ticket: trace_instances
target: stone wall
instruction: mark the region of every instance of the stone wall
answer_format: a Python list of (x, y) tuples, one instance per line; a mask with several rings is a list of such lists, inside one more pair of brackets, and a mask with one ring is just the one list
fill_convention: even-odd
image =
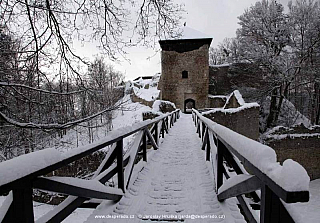
[(257, 101), (257, 96), (256, 92), (263, 87), (267, 86), (264, 79), (262, 77), (259, 72), (260, 72), (258, 68), (254, 67), (254, 65), (247, 64), (243, 63), (233, 63), (235, 64), (226, 65), (210, 66), (209, 71), (210, 82), (209, 89), (209, 94), (216, 95), (225, 95), (231, 92), (236, 89), (240, 91), (242, 95), (246, 102), (252, 102)]
[[(162, 50), (161, 58), (162, 68), (162, 73), (158, 88), (161, 90), (160, 99), (174, 102), (175, 106), (184, 112), (185, 100), (190, 99), (194, 99), (196, 108), (203, 108), (207, 107), (208, 101), (209, 72), (208, 55), (209, 44), (205, 44), (198, 48), (184, 52), (178, 52), (175, 50)], [(188, 71), (188, 78), (182, 78), (182, 71)]]
[(277, 155), (277, 158), (280, 163), (287, 159), (292, 159), (301, 164), (306, 170), (311, 179), (312, 180), (320, 178), (320, 135), (311, 135), (307, 137), (288, 137), (281, 139), (273, 140), (266, 142), (268, 146), (272, 147), (275, 151)]
[(225, 104), (227, 100), (227, 97), (225, 96), (212, 96), (210, 97), (209, 95), (208, 101), (209, 99), (208, 106), (210, 108), (220, 108), (224, 107)]
[(206, 114), (204, 114), (204, 116), (236, 132), (254, 140), (258, 140), (259, 136), (259, 106), (255, 106), (247, 108), (241, 109), (240, 110), (236, 112), (225, 112), (228, 110), (217, 110), (214, 112), (209, 112)]

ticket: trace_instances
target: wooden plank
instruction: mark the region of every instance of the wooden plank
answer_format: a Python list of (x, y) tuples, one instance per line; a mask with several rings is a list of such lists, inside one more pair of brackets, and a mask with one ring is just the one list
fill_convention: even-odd
[(166, 132), (168, 135), (169, 125), (169, 117), (168, 115), (165, 119), (166, 127)]
[(164, 126), (164, 131), (165, 129), (166, 134), (168, 134), (168, 128), (169, 130), (168, 125), (168, 120), (166, 117), (163, 122)]
[(67, 217), (78, 207), (85, 201), (89, 199), (80, 197), (69, 196), (67, 199), (57, 206), (57, 207), (41, 217), (35, 222), (38, 223), (54, 223), (61, 222)]
[(261, 186), (260, 181), (256, 176), (251, 176), (251, 177), (246, 179), (231, 187), (225, 190), (218, 193), (218, 200), (221, 201), (225, 200), (226, 199), (247, 193), (260, 189)]
[(262, 223), (277, 222), (294, 223), (294, 221), (288, 212), (283, 205), (280, 199), (267, 185), (263, 185), (261, 189), (261, 203), (260, 218), (260, 222)]
[[(38, 177), (33, 183), (34, 188), (65, 194), (82, 197), (87, 198), (91, 198), (111, 200), (119, 200), (123, 195), (122, 191), (117, 190), (114, 188), (110, 188), (101, 184), (102, 187), (96, 187), (97, 182), (81, 179), (75, 179), (77, 178), (72, 179), (72, 183), (68, 183), (61, 181), (59, 181), (59, 177), (49, 178)], [(67, 178), (61, 177), (62, 180)], [(92, 183), (92, 186), (89, 184)]]
[(209, 130), (210, 129), (206, 128), (206, 135), (204, 141), (208, 142), (205, 144), (207, 144), (206, 149), (206, 161), (210, 161), (210, 155), (211, 157), (210, 152), (211, 148), (210, 143), (209, 134)]
[[(46, 221), (40, 220), (36, 223), (49, 222), (53, 223), (57, 222), (61, 222), (62, 221), (67, 217), (85, 201), (89, 199), (88, 198), (69, 196), (65, 201), (60, 204), (53, 210), (42, 217), (40, 218), (45, 220)], [(104, 184), (105, 183), (114, 176), (117, 172), (117, 166), (114, 162), (108, 169), (104, 171), (95, 178), (100, 182)], [(123, 162), (125, 167), (128, 164), (129, 160), (129, 156), (125, 156), (124, 160)]]
[(223, 171), (224, 167), (223, 166), (223, 151), (225, 148), (225, 146), (219, 141), (218, 140), (217, 153), (217, 191), (222, 186), (223, 182)]
[(12, 200), (10, 205), (4, 217), (1, 222), (4, 223), (20, 222), (23, 223), (33, 223), (34, 221), (33, 205), (32, 196), (33, 191), (30, 183), (26, 182), (25, 184), (19, 186), (22, 186), (19, 188), (14, 188), (12, 191)]
[(78, 208), (92, 209), (96, 209), (98, 205), (99, 207), (100, 203), (89, 202), (85, 202), (81, 204)]
[(209, 130), (206, 130), (204, 138), (205, 137), (205, 139), (204, 139), (202, 145), (201, 150), (205, 150), (206, 146), (208, 141), (207, 142), (208, 135), (207, 131)]
[(92, 178), (94, 178), (100, 174), (102, 172), (110, 167), (114, 161), (116, 157), (116, 143), (114, 143), (111, 148), (106, 155), (104, 159), (101, 163), (100, 165), (94, 174)]
[(162, 138), (164, 138), (165, 127), (164, 120), (162, 120), (161, 123), (161, 128), (160, 133), (161, 131)]
[(130, 181), (133, 169), (138, 152), (140, 148), (139, 149), (142, 140), (144, 144), (143, 146), (142, 144), (142, 148), (145, 144), (145, 151), (146, 153), (146, 138), (145, 133), (146, 129), (143, 131), (139, 132), (135, 138), (133, 143), (129, 151), (126, 155), (128, 154), (129, 158), (129, 160), (128, 164), (125, 169), (124, 173), (126, 188), (128, 188)]
[(123, 139), (122, 139), (117, 142), (116, 150), (117, 152), (117, 168), (118, 184), (118, 188), (122, 189), (124, 193), (125, 191), (124, 180), (123, 163)]
[(237, 200), (238, 200), (243, 212), (244, 212), (244, 214), (249, 223), (257, 223), (257, 221), (254, 217), (253, 214), (249, 208), (242, 195), (238, 195), (240, 196), (237, 196)]
[(155, 123), (155, 135), (154, 140), (155, 138), (155, 145), (158, 147), (156, 148), (154, 147), (155, 150), (158, 149), (159, 141), (159, 134), (158, 123), (159, 122)]
[(201, 123), (199, 120), (197, 127), (197, 131), (199, 138), (201, 138), (201, 134), (200, 127)]
[(204, 136), (206, 127), (204, 123), (202, 121), (202, 137), (201, 135), (202, 140), (204, 140)]
[(143, 159), (143, 161), (147, 162), (147, 142), (146, 138), (147, 140), (146, 136), (147, 138), (146, 134), (147, 134), (145, 129), (142, 140), (142, 142)]
[(146, 129), (146, 133), (148, 138), (150, 141), (152, 145), (155, 150), (159, 149), (159, 148), (155, 140), (148, 129)]
[[(225, 160), (227, 161), (228, 165), (232, 167), (238, 175), (240, 174), (244, 174), (244, 173), (236, 161), (235, 161), (233, 156), (228, 149), (224, 149), (223, 154)], [(255, 202), (259, 202), (260, 200), (260, 199), (256, 192), (254, 191), (253, 190), (250, 194)]]

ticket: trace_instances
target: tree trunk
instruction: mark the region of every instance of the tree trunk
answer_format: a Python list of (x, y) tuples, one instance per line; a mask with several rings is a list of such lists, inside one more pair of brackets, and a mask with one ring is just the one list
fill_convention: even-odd
[(277, 112), (277, 96), (278, 92), (277, 88), (272, 91), (270, 107), (269, 114), (267, 118), (267, 120), (266, 127), (269, 128), (273, 126), (274, 121), (276, 112)]
[(286, 84), (285, 87), (283, 94), (282, 93), (282, 85), (279, 90), (280, 92), (280, 97), (277, 107), (276, 105), (277, 112), (276, 110), (275, 116), (273, 121), (275, 122), (273, 123), (277, 123), (279, 116), (281, 112), (281, 109), (283, 101), (286, 98), (288, 98), (288, 94), (290, 83), (290, 82)]
[(320, 88), (319, 84), (320, 86), (319, 82), (316, 82), (315, 85), (315, 95), (316, 99), (315, 102), (316, 100), (315, 112), (316, 116), (315, 114), (315, 124), (318, 125), (319, 125), (320, 119), (319, 121), (320, 115)]

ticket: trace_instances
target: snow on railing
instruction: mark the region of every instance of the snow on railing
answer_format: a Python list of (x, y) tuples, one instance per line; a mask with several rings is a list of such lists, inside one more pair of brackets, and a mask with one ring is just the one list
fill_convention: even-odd
[[(180, 110), (176, 110), (172, 112), (149, 120), (134, 124), (130, 127), (120, 128), (112, 132), (107, 137), (88, 145), (70, 150), (64, 154), (54, 149), (46, 149), (17, 157), (11, 160), (0, 163), (0, 195), (12, 191), (9, 195), (13, 198), (4, 204), (0, 209), (0, 222), (34, 222), (32, 196), (33, 188), (71, 195), (63, 202), (47, 214), (40, 218), (37, 222), (60, 222), (64, 219), (83, 203), (91, 198), (114, 200), (120, 200), (124, 192), (129, 184), (131, 175), (137, 155), (141, 151), (144, 161), (147, 161), (147, 138), (155, 150), (159, 148), (159, 137), (165, 135), (178, 119)], [(41, 177), (59, 168), (88, 155), (109, 145), (113, 145), (99, 167), (91, 180), (86, 180), (74, 178), (54, 177)], [(135, 133), (138, 133), (133, 144), (128, 152), (124, 156), (123, 151), (123, 139)], [(117, 175), (118, 188), (111, 188), (103, 185), (115, 175)]]
[[(282, 202), (288, 203), (305, 202), (309, 201), (309, 185), (310, 179), (305, 169), (298, 163), (290, 159), (284, 161), (282, 166), (277, 162), (276, 153), (271, 147), (262, 144), (237, 133), (201, 115), (197, 110), (193, 109), (193, 116), (199, 137), (202, 137), (203, 141), (202, 149), (206, 149), (206, 154), (207, 160), (210, 160), (210, 147), (217, 148), (217, 156), (216, 183), (219, 201), (236, 196), (249, 222), (257, 222), (256, 218), (244, 200), (242, 194), (251, 193), (252, 198), (256, 200), (261, 198), (260, 217), (260, 222), (295, 222), (292, 217), (288, 212)], [(223, 163), (225, 161), (235, 170), (236, 174), (241, 175), (235, 179), (226, 181), (226, 184), (223, 183), (223, 174), (228, 179), (230, 176)], [(248, 176), (246, 171), (242, 169), (237, 161), (238, 158), (251, 175)], [(254, 191), (261, 190), (261, 194)], [(210, 140), (213, 135), (214, 141)]]

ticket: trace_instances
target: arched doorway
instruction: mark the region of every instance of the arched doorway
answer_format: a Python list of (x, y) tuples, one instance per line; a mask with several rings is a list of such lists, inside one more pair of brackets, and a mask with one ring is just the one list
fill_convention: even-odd
[(191, 99), (187, 99), (186, 101), (185, 99), (184, 107), (185, 107), (184, 109), (185, 113), (192, 113), (192, 108), (195, 108), (195, 100)]

